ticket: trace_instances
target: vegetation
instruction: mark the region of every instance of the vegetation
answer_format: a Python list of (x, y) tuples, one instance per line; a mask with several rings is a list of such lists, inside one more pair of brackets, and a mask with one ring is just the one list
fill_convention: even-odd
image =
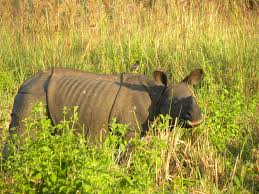
[[(5, 193), (77, 193), (167, 193), (173, 191), (179, 193), (189, 192), (198, 193), (255, 193), (259, 191), (259, 98), (258, 91), (259, 87), (258, 16), (258, 3), (254, 0), (199, 1), (195, 0), (101, 0), (97, 1), (51, 0), (42, 1), (38, 0), (0, 0), (0, 126), (1, 130), (0, 141), (1, 148), (6, 139), (13, 99), (21, 83), (31, 75), (39, 70), (57, 66), (71, 67), (87, 71), (109, 73), (128, 72), (131, 64), (139, 59), (141, 67), (138, 72), (150, 76), (153, 70), (161, 69), (173, 75), (172, 80), (180, 80), (192, 69), (202, 67), (206, 73), (206, 77), (196, 91), (196, 96), (206, 118), (200, 126), (194, 129), (184, 129), (177, 127), (169, 131), (169, 117), (160, 117), (150, 128), (149, 134), (142, 140), (136, 138), (130, 142), (130, 146), (124, 141), (123, 135), (128, 126), (113, 123), (111, 127), (113, 131), (104, 144), (92, 145), (82, 137), (73, 133), (74, 129), (68, 127), (68, 122), (76, 122), (76, 111), (73, 118), (55, 127), (44, 116), (37, 120), (27, 119), (27, 132), (37, 131), (36, 138), (27, 138), (7, 161), (1, 162), (0, 177), (0, 192)], [(54, 129), (64, 129), (61, 135), (52, 135)], [(38, 105), (34, 112), (42, 112), (42, 107)], [(126, 152), (129, 146), (132, 152)]]

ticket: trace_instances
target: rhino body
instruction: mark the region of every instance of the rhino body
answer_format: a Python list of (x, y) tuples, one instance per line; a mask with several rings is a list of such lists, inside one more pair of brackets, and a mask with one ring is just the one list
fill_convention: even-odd
[[(143, 132), (148, 129), (148, 121), (152, 121), (159, 112), (158, 102), (165, 88), (162, 84), (159, 84), (142, 75), (130, 74), (107, 75), (88, 73), (77, 70), (61, 68), (54, 68), (49, 70), (40, 72), (35, 75), (23, 83), (15, 97), (10, 128), (17, 127), (16, 131), (21, 135), (24, 127), (21, 121), (28, 117), (34, 104), (39, 101), (46, 105), (47, 112), (54, 125), (58, 124), (64, 119), (63, 108), (67, 107), (70, 111), (73, 107), (78, 106), (79, 130), (87, 136), (98, 137), (101, 130), (103, 135), (107, 135), (108, 127), (111, 122), (112, 118), (116, 117), (118, 122), (129, 124), (130, 128), (138, 128)], [(128, 132), (128, 136), (134, 136), (134, 130)], [(68, 111), (67, 118), (71, 115)]]
[[(78, 123), (77, 132), (93, 139), (99, 139), (101, 134), (103, 140), (107, 134), (112, 118), (116, 118), (118, 123), (124, 123), (129, 125), (129, 129), (126, 138), (128, 139), (135, 136), (136, 131), (143, 136), (148, 129), (148, 122), (153, 120), (159, 114), (170, 114), (173, 119), (177, 117), (185, 122), (185, 127), (194, 127), (201, 123), (202, 118), (200, 109), (194, 97), (190, 86), (197, 84), (203, 78), (203, 72), (200, 68), (193, 71), (181, 82), (174, 84), (169, 83), (165, 74), (160, 71), (155, 71), (152, 79), (140, 74), (128, 74), (124, 73), (120, 74), (110, 75), (89, 73), (77, 70), (64, 68), (53, 68), (48, 70), (39, 72), (24, 82), (20, 88), (15, 98), (11, 118), (10, 129), (15, 129), (10, 131), (11, 135), (14, 131), (20, 138), (23, 134), (24, 125), (22, 121), (29, 116), (35, 103), (40, 101), (46, 106), (46, 113), (55, 125), (59, 123), (64, 119), (63, 108), (66, 107), (70, 110), (77, 105), (78, 109)], [(67, 118), (72, 114), (68, 111)]]

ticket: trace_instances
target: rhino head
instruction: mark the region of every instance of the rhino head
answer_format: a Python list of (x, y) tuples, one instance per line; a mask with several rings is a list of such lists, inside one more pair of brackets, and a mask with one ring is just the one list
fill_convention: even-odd
[(200, 108), (195, 98), (193, 90), (193, 86), (197, 84), (201, 81), (204, 76), (204, 73), (202, 69), (195, 69), (186, 77), (180, 82), (176, 83), (169, 83), (169, 82), (165, 73), (160, 71), (155, 71), (153, 74), (154, 79), (165, 86), (164, 92), (160, 100), (160, 114), (169, 114), (173, 119), (174, 122), (177, 117), (183, 123), (183, 127), (189, 128), (198, 126), (203, 120)]

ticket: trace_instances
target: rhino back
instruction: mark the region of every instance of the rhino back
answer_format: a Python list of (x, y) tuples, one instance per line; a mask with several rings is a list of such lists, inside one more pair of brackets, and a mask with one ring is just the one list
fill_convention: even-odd
[[(85, 135), (90, 136), (98, 137), (100, 133), (100, 130), (104, 129), (103, 132), (104, 136), (107, 130), (109, 119), (110, 112), (112, 108), (115, 97), (119, 89), (119, 76), (112, 76), (100, 75), (88, 73), (82, 73), (76, 74), (67, 72), (63, 73), (58, 71), (53, 73), (52, 77), (49, 84), (48, 89), (47, 97), (48, 101), (48, 108), (52, 119), (55, 125), (56, 124), (63, 120), (62, 110), (64, 106), (70, 109), (78, 105), (78, 110), (79, 124)], [(72, 114), (68, 113), (67, 116), (68, 117)]]

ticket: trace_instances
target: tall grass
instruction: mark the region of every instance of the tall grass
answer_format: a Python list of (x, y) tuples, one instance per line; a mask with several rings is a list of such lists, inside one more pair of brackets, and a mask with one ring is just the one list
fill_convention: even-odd
[[(83, 1), (66, 0), (62, 1), (18, 0), (1, 0), (0, 13), (0, 128), (7, 129), (13, 98), (19, 86), (26, 78), (39, 70), (55, 66), (71, 67), (87, 71), (111, 73), (128, 72), (131, 64), (139, 59), (141, 67), (139, 73), (150, 75), (153, 70), (160, 69), (173, 75), (172, 79), (179, 81), (193, 68), (202, 67), (206, 73), (206, 77), (196, 94), (206, 119), (202, 125), (192, 131), (184, 129), (177, 129), (167, 133), (162, 132), (157, 135), (149, 134), (132, 155), (127, 166), (118, 166), (114, 163), (110, 162), (104, 164), (115, 166), (116, 170), (111, 170), (110, 177), (122, 177), (121, 173), (127, 172), (130, 178), (124, 178), (128, 181), (135, 180), (134, 185), (141, 191), (146, 192), (175, 191), (238, 192), (243, 191), (255, 193), (258, 189), (258, 168), (259, 130), (258, 125), (259, 79), (258, 22), (258, 6), (257, 1), (230, 1), (162, 0), (153, 1), (143, 0), (121, 0)], [(16, 180), (14, 174), (5, 174), (6, 179)], [(157, 124), (152, 128), (162, 128), (165, 126)], [(0, 142), (4, 141), (6, 133), (2, 134)], [(85, 147), (86, 152), (97, 149)], [(133, 190), (133, 186), (128, 187), (124, 185), (125, 189)], [(141, 184), (141, 177), (145, 177), (145, 181)], [(76, 169), (84, 174), (83, 168)], [(109, 157), (105, 151), (103, 158)], [(119, 190), (120, 185), (113, 186)], [(89, 159), (86, 153), (84, 160)], [(8, 181), (3, 186), (9, 185)]]

